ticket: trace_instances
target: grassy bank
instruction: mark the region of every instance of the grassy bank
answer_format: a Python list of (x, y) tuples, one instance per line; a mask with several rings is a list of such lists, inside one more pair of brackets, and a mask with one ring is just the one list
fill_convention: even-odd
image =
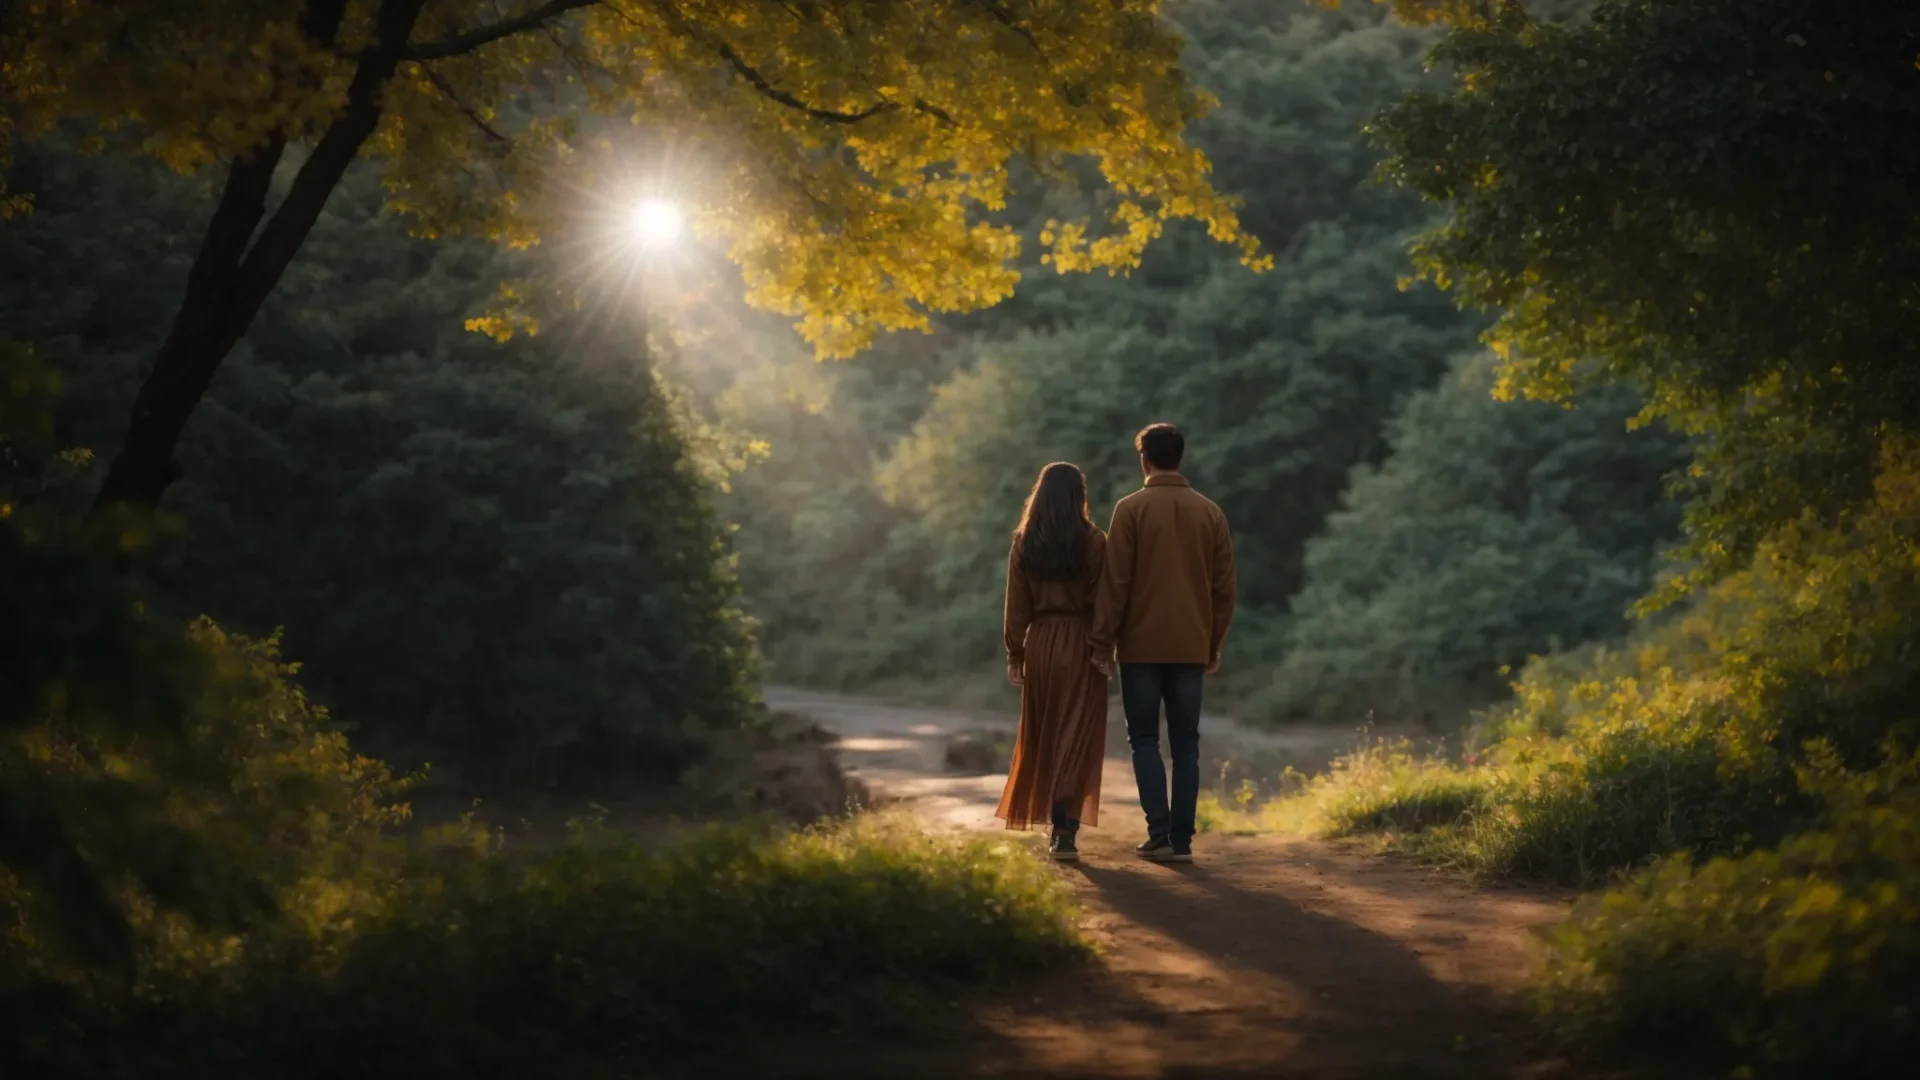
[(164, 744), (151, 730), (128, 740), (103, 727), (82, 746), (57, 728), (34, 728), (6, 745), (4, 792), (65, 808), (60, 822), (85, 866), (49, 857), (0, 865), (0, 1075), (91, 1078), (520, 1077), (798, 1029), (895, 1030), (912, 1026), (921, 1005), (956, 988), (1084, 956), (1067, 888), (1036, 857), (1002, 839), (929, 835), (901, 816), (844, 811), (807, 828), (778, 823), (785, 804), (765, 798), (794, 766), (709, 777), (749, 819), (660, 834), (587, 819), (558, 837), (540, 829), (493, 830), (471, 819), (423, 830), (410, 820), (409, 782), (358, 753), (299, 689), (273, 643), (228, 635), (204, 621), (191, 630), (185, 719)]
[(1911, 649), (1920, 636), (1920, 455), (1890, 452), (1872, 505), (1834, 527), (1801, 522), (1768, 538), (1750, 565), (1623, 645), (1535, 662), (1519, 677), (1513, 703), (1489, 713), (1459, 747), (1421, 754), (1404, 742), (1374, 741), (1313, 778), (1291, 776), (1271, 801), (1211, 798), (1203, 821), (1213, 830), (1271, 829), (1358, 839), (1484, 878), (1549, 880), (1594, 890), (1552, 942), (1537, 1001), (1547, 1027), (1572, 1043), (1628, 1038), (1704, 1051), (1764, 1075), (1897, 1075), (1920, 1046), (1920, 906), (1920, 707)]
[(672, 1050), (814, 1026), (887, 1031), (913, 1023), (920, 1005), (953, 987), (1073, 959), (1082, 953), (1066, 892), (1035, 858), (1007, 844), (930, 836), (903, 819), (862, 815), (804, 831), (714, 825), (662, 848), (623, 833), (583, 824), (564, 845), (523, 852), (474, 831), (448, 830), (337, 880), (312, 882), (283, 898), (280, 914), (237, 937), (207, 937), (171, 920), (153, 925), (136, 982), (124, 987), (50, 972), (9, 987), (8, 1025), (26, 1074), (84, 1076), (532, 1076), (553, 1062)]

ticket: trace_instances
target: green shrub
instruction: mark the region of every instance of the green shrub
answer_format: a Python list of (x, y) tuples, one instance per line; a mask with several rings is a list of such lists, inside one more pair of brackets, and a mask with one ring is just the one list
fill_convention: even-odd
[[(132, 533), (103, 525), (75, 527), (34, 511), (15, 514), (0, 503), (0, 648), (8, 669), (0, 685), (0, 940), (34, 939), (39, 963), (131, 970), (137, 950), (130, 909), (188, 912), (203, 923), (231, 923), (270, 904), (251, 874), (225, 859), (213, 837), (242, 816), (240, 798), (266, 778), (240, 774), (237, 756), (225, 752), (231, 717), (214, 699), (230, 691), (231, 675), (210, 651), (183, 637), (178, 626), (146, 615), (113, 570), (112, 555), (135, 538)], [(250, 722), (264, 731), (277, 716), (269, 713)], [(18, 970), (0, 969), (1, 985)]]
[(1381, 741), (1336, 761), (1328, 772), (1307, 782), (1296, 797), (1311, 807), (1310, 826), (1325, 835), (1344, 836), (1367, 832), (1412, 832), (1457, 822), (1483, 801), (1487, 787), (1485, 778), (1451, 766), (1437, 757), (1416, 755), (1407, 741)]
[(529, 1076), (560, 1061), (608, 1060), (625, 1051), (669, 1052), (726, 1039), (820, 1026), (885, 1030), (912, 1023), (933, 993), (1083, 956), (1068, 888), (1037, 859), (1001, 838), (935, 836), (900, 818), (863, 815), (798, 832), (717, 825), (662, 850), (622, 833), (586, 825), (558, 849), (523, 852), (470, 828), (453, 828), (411, 853), (392, 846), (371, 891), (341, 882), (313, 882), (281, 916), (241, 937), (212, 940), (174, 931), (151, 938), (148, 973), (130, 996), (117, 1000), (96, 987), (42, 983), (30, 997), (52, 1030), (7, 1032), (33, 1044), (23, 1066), (45, 1075), (174, 1077)]
[(1757, 1070), (1785, 1075), (1862, 1077), (1907, 1075), (1920, 1042), (1920, 884), (1920, 756), (1894, 756), (1879, 770), (1848, 775), (1829, 747), (1802, 775), (1827, 812), (1822, 827), (1792, 836), (1775, 849), (1701, 863), (1676, 855), (1588, 904), (1558, 931), (1539, 999), (1542, 1015), (1559, 1034), (1577, 1042), (1622, 1037), (1677, 1044), (1743, 1060)]
[[(164, 984), (222, 985), (270, 941), (316, 957), (338, 950), (358, 918), (378, 909), (395, 855), (388, 830), (406, 818), (403, 789), (382, 764), (356, 755), (294, 682), (273, 641), (230, 636), (204, 619), (182, 631), (147, 620), (99, 622), (148, 643), (137, 658), (109, 653), (110, 665), (81, 664), (95, 639), (74, 637), (55, 650), (57, 621), (42, 611), (22, 635), (41, 644), (43, 655), (75, 661), (45, 674), (38, 710), (0, 745), (0, 792), (10, 810), (29, 806), (42, 843), (0, 845), (0, 1039), (37, 1070), (80, 1069), (79, 1046), (104, 1039), (152, 1002), (153, 987)], [(66, 608), (66, 624), (80, 625), (79, 614), (132, 606), (116, 582)], [(165, 686), (172, 692), (165, 723), (144, 722), (124, 694)], [(81, 560), (44, 579), (80, 583), (103, 564), (94, 551), (69, 547)]]

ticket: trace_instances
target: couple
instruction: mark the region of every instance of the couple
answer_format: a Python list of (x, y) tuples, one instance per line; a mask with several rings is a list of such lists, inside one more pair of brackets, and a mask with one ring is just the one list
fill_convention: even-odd
[[(1198, 732), (1204, 676), (1216, 672), (1235, 602), (1235, 574), (1228, 524), (1220, 508), (1193, 490), (1181, 472), (1184, 436), (1171, 424), (1153, 424), (1136, 436), (1145, 486), (1117, 503), (1106, 535), (1090, 521), (1084, 476), (1075, 465), (1057, 461), (1040, 471), (1015, 529), (1009, 558), (1004, 621), (1009, 681), (1021, 688), (1021, 714), (1009, 777), (996, 813), (1011, 829), (1051, 824), (1051, 854), (1060, 861), (1078, 859), (1075, 837), (1079, 824), (1097, 824), (1109, 687), (1117, 647), (1123, 710), (1148, 837), (1135, 853), (1156, 861), (1190, 862), (1198, 789)], [(1172, 804), (1159, 749), (1160, 710), (1164, 701), (1172, 762)]]

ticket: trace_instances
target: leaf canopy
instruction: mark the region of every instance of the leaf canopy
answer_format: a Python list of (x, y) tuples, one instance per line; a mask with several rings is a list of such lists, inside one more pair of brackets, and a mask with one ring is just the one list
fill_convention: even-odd
[(1909, 135), (1920, 112), (1920, 14), (1910, 6), (1843, 0), (1814, 9), (1788, 0), (1721, 0), (1688, 4), (1602, 0), (1584, 21), (1549, 23), (1505, 3), (1490, 18), (1456, 29), (1435, 55), (1461, 73), (1451, 93), (1414, 95), (1379, 120), (1393, 180), (1447, 206), (1448, 219), (1415, 246), (1415, 262), (1469, 305), (1502, 310), (1492, 342), (1510, 358), (1510, 388), (1549, 398), (1598, 381), (1627, 380), (1646, 388), (1650, 410), (1708, 438), (1695, 468), (1698, 492), (1689, 512), (1695, 555), (1710, 573), (1734, 568), (1768, 530), (1811, 509), (1831, 515), (1869, 496), (1884, 433), (1920, 426), (1920, 385), (1910, 358), (1920, 334), (1920, 155)]
[(1011, 294), (1021, 239), (989, 216), (1007, 202), (1010, 164), (1018, 157), (1049, 171), (1090, 160), (1110, 191), (1095, 221), (1061, 221), (1043, 234), (1057, 269), (1127, 271), (1169, 219), (1195, 219), (1252, 265), (1265, 261), (1185, 131), (1212, 103), (1179, 69), (1181, 41), (1151, 0), (917, 0), (523, 0), (495, 5), (446, 0), (256, 0), (221, 2), (35, 0), (13, 11), (0, 58), (25, 133), (77, 118), (185, 171), (241, 157), (266, 144), (323, 141), (355, 98), (378, 102), (380, 121), (365, 151), (382, 161), (392, 200), (427, 232), (472, 231), (527, 245), (553, 224), (571, 190), (618, 198), (618, 174), (571, 139), (596, 117), (632, 122), (652, 173), (647, 184), (687, 204), (699, 230), (739, 264), (752, 302), (792, 316), (823, 355), (847, 355), (886, 330), (926, 329), (930, 313), (979, 309)]

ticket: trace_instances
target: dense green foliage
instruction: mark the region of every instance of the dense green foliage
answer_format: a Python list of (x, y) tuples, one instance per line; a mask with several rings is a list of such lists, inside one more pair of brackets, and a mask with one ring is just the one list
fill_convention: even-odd
[[(1815, 807), (1803, 796), (1797, 777), (1814, 742), (1837, 767), (1868, 770), (1881, 763), (1889, 737), (1905, 746), (1916, 734), (1908, 644), (1920, 629), (1920, 568), (1912, 562), (1920, 510), (1915, 457), (1909, 452), (1890, 460), (1876, 501), (1838, 528), (1806, 523), (1770, 534), (1749, 568), (1725, 578), (1686, 607), (1619, 643), (1534, 663), (1521, 674), (1514, 702), (1491, 712), (1467, 768), (1413, 758), (1403, 746), (1378, 745), (1307, 785), (1298, 805), (1277, 812), (1307, 816), (1309, 826), (1334, 833), (1386, 830), (1417, 832), (1399, 839), (1412, 848), (1493, 876), (1531, 875), (1588, 885), (1672, 851), (1717, 856), (1771, 843), (1808, 820)], [(1434, 790), (1454, 792), (1445, 812), (1432, 811)]]
[(1414, 96), (1382, 119), (1393, 175), (1448, 206), (1448, 220), (1419, 244), (1416, 259), (1470, 303), (1497, 306), (1510, 386), (1540, 396), (1588, 396), (1622, 380), (1645, 390), (1651, 413), (1699, 435), (1687, 521), (1689, 561), (1653, 599), (1673, 606), (1626, 641), (1533, 663), (1468, 755), (1423, 760), (1394, 745), (1369, 749), (1261, 814), (1321, 831), (1387, 833), (1392, 843), (1482, 872), (1596, 883), (1631, 876), (1582, 909), (1557, 939), (1540, 1001), (1548, 1024), (1572, 1038), (1637, 1037), (1703, 1049), (1761, 1073), (1804, 1076), (1903, 1076), (1920, 1041), (1914, 1015), (1915, 752), (1920, 736), (1920, 401), (1912, 378), (1915, 161), (1908, 133), (1920, 108), (1920, 16), (1902, 5), (1611, 0), (1578, 25), (1537, 25), (1513, 4), (1465, 21), (1441, 50), (1461, 74), (1452, 93)]
[(1786, 839), (1779, 847), (1698, 865), (1684, 858), (1669, 859), (1582, 909), (1557, 933), (1554, 961), (1541, 988), (1539, 1004), (1565, 1031), (1591, 1039), (1627, 1035), (1725, 1053), (1728, 1049), (1807, 1076), (1904, 1076), (1913, 1042), (1910, 1007), (1920, 990), (1910, 958), (1919, 950), (1920, 897), (1920, 762), (1908, 757), (1870, 771), (1850, 773), (1820, 759), (1806, 777), (1808, 790), (1821, 800), (1824, 825)]
[[(725, 1035), (831, 1024), (866, 1028), (911, 1020), (915, 1007), (949, 985), (1072, 958), (1080, 952), (1066, 886), (1029, 855), (994, 839), (932, 838), (907, 823), (867, 817), (795, 832), (757, 826), (719, 827), (669, 843), (587, 825), (560, 846), (528, 846), (463, 824), (414, 840), (395, 829), (408, 812), (384, 766), (353, 754), (326, 714), (306, 701), (272, 643), (234, 638), (203, 622), (190, 635), (195, 667), (173, 757), (154, 757), (150, 730), (133, 759), (139, 799), (111, 799), (109, 763), (91, 763), (83, 750), (114, 750), (112, 727), (38, 724), (5, 748), (4, 806), (22, 807), (35, 779), (73, 796), (57, 810), (86, 846), (83, 863), (105, 886), (101, 911), (74, 907), (88, 895), (45, 851), (20, 851), (15, 819), (7, 819), (0, 885), (0, 1068), (10, 1075), (148, 1077), (396, 1075), (433, 1077), (516, 1076), (566, 1063), (608, 1063), (627, 1053), (702, 1046)], [(74, 670), (75, 702), (128, 683), (141, 669), (123, 664), (104, 675)], [(104, 926), (120, 929), (119, 968), (100, 968), (77, 945)], [(228, 882), (259, 893), (245, 910), (218, 908)], [(166, 864), (172, 875), (148, 872), (159, 859), (191, 850), (198, 861)], [(215, 771), (222, 784), (190, 783)]]
[[(500, 344), (462, 328), (515, 265), (480, 246), (414, 241), (381, 209), (377, 183), (363, 175), (328, 211), (298, 266), (228, 366), (182, 450), (184, 474), (171, 503), (186, 540), (161, 546), (150, 568), (163, 606), (183, 618), (203, 612), (253, 634), (286, 627), (285, 646), (305, 664), (314, 691), (389, 751), (548, 781), (589, 764), (670, 777), (697, 755), (705, 733), (740, 725), (756, 692), (754, 647), (706, 480), (688, 448), (668, 390), (652, 374), (633, 332), (597, 309), (553, 321), (547, 334)], [(63, 387), (55, 430), (42, 449), (83, 446), (103, 460), (115, 446), (148, 347), (164, 332), (192, 223), (207, 210), (199, 185), (136, 163), (78, 156), (53, 143), (26, 148), (19, 188), (39, 191), (35, 212), (0, 231), (0, 332), (34, 342)], [(65, 468), (38, 493), (50, 506), (81, 507), (98, 481), (98, 468)]]
[(1497, 673), (1541, 654), (1622, 633), (1631, 604), (1647, 591), (1656, 569), (1649, 542), (1676, 531), (1678, 509), (1666, 496), (1667, 477), (1686, 462), (1683, 447), (1659, 430), (1627, 434), (1627, 420), (1640, 408), (1636, 395), (1617, 386), (1582, 399), (1576, 407), (1494, 401), (1491, 358), (1475, 353), (1438, 385), (1414, 396), (1388, 426), (1389, 456), (1380, 466), (1357, 469), (1342, 505), (1305, 551), (1306, 587), (1295, 599), (1278, 670), (1252, 711), (1398, 719), (1498, 695)]
[(55, 1077), (518, 1076), (571, 1064), (603, 1066), (748, 1031), (898, 1024), (944, 987), (1080, 955), (1067, 886), (1034, 858), (995, 839), (932, 838), (905, 822), (863, 816), (796, 832), (769, 824), (721, 827), (676, 840), (585, 825), (557, 847), (487, 832), (469, 821), (419, 837), (407, 829), (406, 781), (349, 748), (344, 732), (300, 688), (276, 641), (232, 636), (203, 618), (188, 626), (146, 613), (112, 556), (142, 538), (107, 521), (76, 526), (44, 499), (21, 505), (19, 495), (58, 489), (23, 463), (51, 428), (35, 423), (50, 383), (28, 352), (4, 354), (7, 475), (0, 487), (0, 639), (8, 659), (0, 706), (0, 1074)]
[[(1189, 432), (1194, 482), (1224, 507), (1234, 527), (1244, 612), (1230, 642), (1226, 690), (1255, 697), (1256, 719), (1276, 717), (1288, 706), (1388, 684), (1411, 665), (1432, 672), (1416, 690), (1440, 690), (1459, 702), (1484, 694), (1499, 664), (1612, 629), (1671, 529), (1656, 502), (1661, 445), (1626, 433), (1618, 401), (1555, 426), (1554, 410), (1505, 415), (1456, 394), (1448, 419), (1510, 432), (1532, 452), (1568, 444), (1540, 474), (1511, 477), (1513, 442), (1436, 434), (1455, 458), (1425, 467), (1458, 472), (1461, 497), (1540, 505), (1539, 514), (1502, 532), (1449, 538), (1427, 557), (1502, 560), (1565, 517), (1590, 531), (1539, 557), (1534, 578), (1553, 591), (1591, 596), (1579, 609), (1545, 608), (1490, 629), (1486, 607), (1502, 602), (1485, 575), (1455, 577), (1428, 607), (1388, 613), (1397, 639), (1331, 666), (1311, 655), (1281, 677), (1272, 668), (1304, 638), (1286, 639), (1287, 610), (1302, 590), (1378, 589), (1395, 567), (1360, 568), (1323, 553), (1317, 572), (1307, 554), (1352, 483), (1351, 470), (1391, 454), (1390, 424), (1408, 397), (1438, 382), (1480, 329), (1431, 289), (1400, 290), (1409, 239), (1427, 219), (1415, 201), (1370, 182), (1378, 155), (1361, 130), (1376, 109), (1426, 82), (1420, 57), (1435, 38), (1358, 4), (1337, 11), (1243, 0), (1197, 0), (1167, 7), (1189, 38), (1187, 67), (1223, 104), (1194, 134), (1216, 164), (1219, 185), (1246, 198), (1241, 219), (1276, 256), (1275, 272), (1254, 276), (1196, 236), (1174, 230), (1125, 281), (1029, 273), (1011, 300), (975, 318), (948, 321), (934, 343), (900, 340), (827, 371), (768, 354), (709, 395), (718, 416), (767, 440), (770, 460), (738, 479), (727, 512), (739, 523), (744, 579), (774, 669), (781, 677), (842, 686), (993, 672), (1004, 537), (1040, 464), (1064, 457), (1088, 470), (1096, 519), (1139, 481), (1130, 436), (1148, 421), (1173, 420)], [(1383, 552), (1420, 527), (1384, 505), (1368, 519), (1346, 517), (1340, 544)], [(1623, 502), (1613, 512), (1565, 503), (1588, 469)], [(1038, 220), (1078, 197), (1057, 188), (1008, 212)], [(1442, 659), (1410, 636), (1431, 634), (1456, 650)], [(1630, 475), (1598, 475), (1631, 460)], [(1466, 491), (1500, 481), (1504, 491)]]
[(1381, 122), (1397, 181), (1449, 206), (1447, 222), (1417, 245), (1416, 263), (1451, 283), (1464, 303), (1503, 309), (1496, 333), (1529, 393), (1552, 394), (1602, 381), (1633, 380), (1649, 394), (1655, 411), (1710, 435), (1690, 513), (1695, 553), (1712, 572), (1734, 567), (1768, 529), (1813, 507), (1829, 515), (1869, 494), (1879, 439), (1887, 426), (1909, 428), (1920, 413), (1920, 391), (1907, 352), (1919, 329), (1911, 299), (1916, 153), (1899, 134), (1915, 112), (1913, 15), (1901, 5), (1843, 1), (1817, 14), (1783, 3), (1597, 3), (1590, 23), (1534, 24), (1518, 4), (1500, 4), (1497, 18), (1455, 33), (1437, 55), (1472, 75), (1470, 92), (1413, 96)]

